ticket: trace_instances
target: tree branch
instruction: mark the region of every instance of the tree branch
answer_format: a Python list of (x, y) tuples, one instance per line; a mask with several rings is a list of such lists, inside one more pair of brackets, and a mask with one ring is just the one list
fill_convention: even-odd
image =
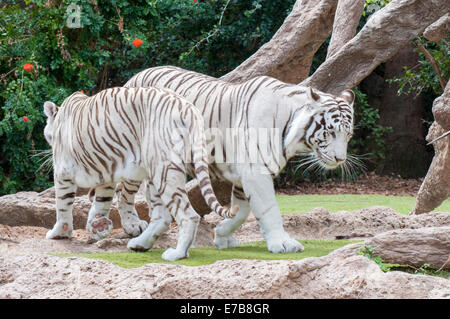
[(448, 13), (447, 13), (435, 22), (426, 28), (423, 34), (426, 39), (430, 41), (436, 42), (441, 40), (448, 36), (450, 32), (450, 14)]
[(326, 40), (332, 29), (333, 18), (337, 5), (338, 0), (297, 0), (291, 12), (280, 28), (269, 42), (265, 44), (255, 53), (235, 69), (220, 79), (231, 82), (242, 82), (256, 76), (267, 75), (274, 77), (282, 81), (290, 83), (297, 83), (308, 76), (314, 55), (322, 43)]
[(355, 33), (361, 17), (364, 8), (365, 0), (339, 0), (336, 11), (333, 27), (332, 35), (329, 46), (328, 45), (327, 59), (335, 53), (344, 45), (354, 37)]
[(366, 77), (380, 64), (390, 59), (400, 49), (424, 31), (424, 29), (444, 14), (450, 10), (450, 2), (446, 0), (435, 0), (431, 1), (419, 0), (394, 0), (388, 5), (374, 14), (359, 33), (336, 53), (323, 63), (313, 75), (300, 84), (311, 86), (323, 91), (336, 94), (345, 89), (352, 88)]
[(447, 82), (448, 81), (443, 79), (441, 74), (439, 68), (437, 61), (434, 58), (423, 45), (422, 43), (418, 42), (415, 43), (418, 48), (424, 55), (430, 63), (431, 65), (434, 69), (437, 75), (441, 86), (444, 91), (445, 89), (445, 87)]

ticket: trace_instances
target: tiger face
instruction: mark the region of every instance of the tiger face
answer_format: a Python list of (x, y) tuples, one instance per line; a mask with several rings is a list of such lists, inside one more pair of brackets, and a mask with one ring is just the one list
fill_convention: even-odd
[(306, 129), (305, 139), (306, 143), (312, 151), (321, 166), (327, 169), (334, 169), (345, 162), (347, 157), (347, 145), (353, 134), (353, 105), (355, 96), (351, 90), (345, 90), (339, 96), (333, 97), (329, 95), (317, 94), (311, 88), (310, 93), (310, 98), (315, 113), (312, 118), (310, 126)]
[(315, 91), (311, 88), (307, 88), (306, 92), (307, 98), (306, 102), (303, 101), (301, 105), (298, 109), (300, 110), (293, 122), (290, 130), (285, 141), (288, 149), (288, 158), (296, 155), (300, 153), (307, 153), (311, 156), (305, 160), (304, 165), (309, 164), (313, 165), (317, 164), (326, 169), (334, 169), (345, 162), (347, 158), (347, 145), (353, 133), (353, 104), (355, 97), (352, 91), (346, 90), (337, 96)]

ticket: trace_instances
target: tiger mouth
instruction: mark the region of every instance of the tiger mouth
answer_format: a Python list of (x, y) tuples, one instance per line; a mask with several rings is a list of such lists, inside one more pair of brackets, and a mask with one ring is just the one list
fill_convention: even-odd
[(317, 157), (319, 161), (318, 161), (321, 166), (326, 169), (331, 170), (338, 168), (341, 164), (342, 165), (345, 161), (338, 162), (330, 158), (325, 154), (324, 154), (319, 151), (316, 152), (316, 157)]

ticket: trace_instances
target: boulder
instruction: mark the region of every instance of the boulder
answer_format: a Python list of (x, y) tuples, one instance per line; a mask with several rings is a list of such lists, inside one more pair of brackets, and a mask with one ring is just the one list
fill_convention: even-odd
[(380, 234), (366, 241), (366, 245), (373, 247), (375, 255), (381, 257), (384, 262), (396, 264), (407, 265), (419, 268), (428, 263), (433, 269), (450, 269), (450, 263), (446, 263), (450, 256), (450, 226), (444, 227), (427, 227), (416, 229), (398, 229)]
[[(314, 209), (310, 212), (299, 214), (287, 214), (282, 216), (284, 228), (292, 238), (311, 239), (362, 239), (374, 236), (389, 231), (397, 229), (417, 229), (425, 227), (437, 227), (446, 226), (450, 227), (450, 213), (444, 212), (435, 212), (431, 214), (417, 215), (410, 215), (400, 214), (391, 208), (382, 206), (372, 206), (360, 210), (350, 211), (329, 212), (324, 208), (319, 207)], [(236, 235), (239, 241), (253, 241), (264, 240), (259, 231), (259, 224), (254, 218), (249, 220), (245, 223), (236, 231)], [(208, 220), (212, 221), (212, 213)]]
[[(0, 197), (0, 224), (11, 226), (35, 226), (48, 228), (52, 228), (56, 221), (56, 209), (55, 202), (54, 191), (52, 188), (40, 193), (34, 192), (21, 192), (14, 194)], [(86, 225), (88, 213), (92, 203), (90, 201), (87, 195), (83, 195), (75, 198), (73, 207), (74, 229), (84, 229)], [(144, 195), (138, 194), (135, 201), (135, 206), (140, 218), (144, 220), (149, 221), (148, 207)], [(113, 201), (110, 214), (110, 218), (112, 219), (114, 228), (121, 228), (120, 217), (118, 213), (116, 201)]]

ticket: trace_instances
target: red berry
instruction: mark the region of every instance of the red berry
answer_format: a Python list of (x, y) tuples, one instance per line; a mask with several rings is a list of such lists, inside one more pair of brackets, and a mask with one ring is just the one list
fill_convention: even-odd
[(23, 116), (23, 120), (26, 122), (30, 121), (29, 120), (26, 116)]

